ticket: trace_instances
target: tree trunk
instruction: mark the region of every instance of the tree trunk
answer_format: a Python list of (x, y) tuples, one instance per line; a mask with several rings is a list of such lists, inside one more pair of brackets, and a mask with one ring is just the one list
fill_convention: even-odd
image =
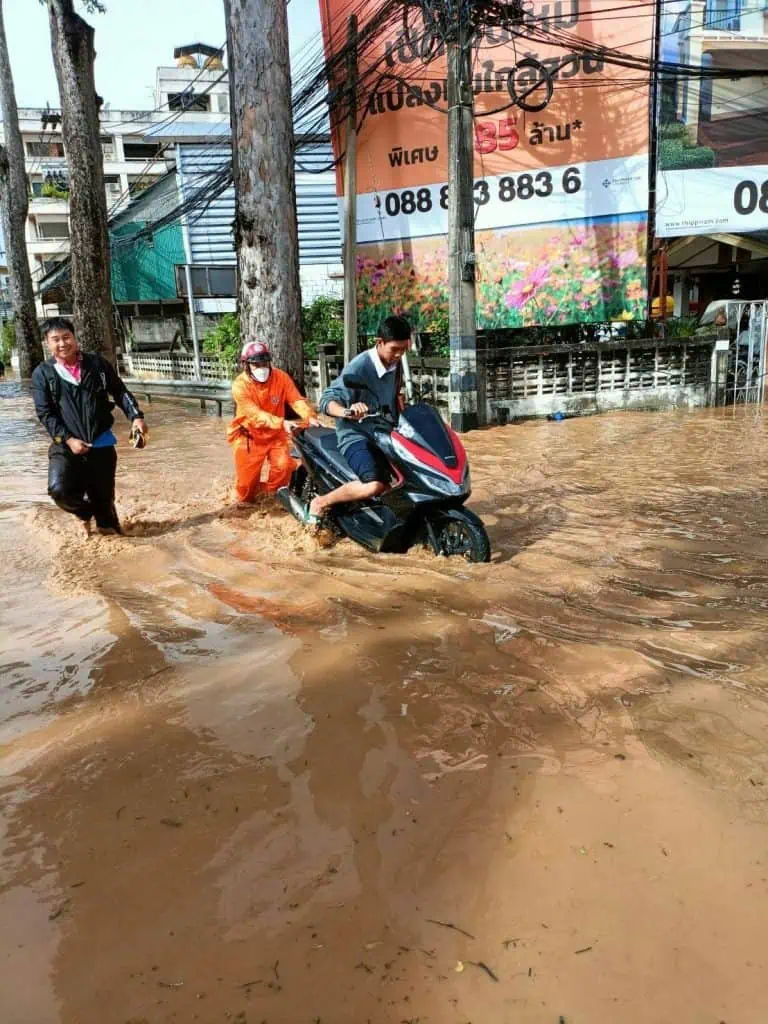
[(43, 355), (26, 244), (26, 228), (29, 201), (23, 142), (19, 126), (18, 112), (4, 26), (2, 4), (0, 0), (0, 107), (4, 124), (5, 146), (0, 147), (0, 212), (6, 244), (12, 308), (14, 313), (20, 377), (27, 378), (42, 360)]
[(227, 25), (233, 144), (233, 164), (236, 199), (235, 242), (238, 255), (241, 340), (263, 340), (270, 344), (276, 365), (289, 372), (301, 387), (303, 380), (303, 353), (295, 185), (294, 148), (286, 0), (224, 0)]
[(59, 87), (62, 112), (62, 130), (69, 172), (70, 204), (71, 264), (75, 320), (79, 341), (84, 350), (98, 353), (114, 363), (116, 359), (110, 276), (110, 253), (107, 223), (107, 209), (97, 101), (94, 80), (94, 29), (74, 11), (73, 0), (48, 0), (53, 59)]

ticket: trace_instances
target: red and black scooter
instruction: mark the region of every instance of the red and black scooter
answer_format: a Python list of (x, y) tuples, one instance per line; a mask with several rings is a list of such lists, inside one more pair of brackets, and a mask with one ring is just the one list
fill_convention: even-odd
[[(370, 551), (401, 553), (418, 544), (429, 546), (437, 555), (459, 555), (472, 562), (487, 562), (490, 558), (490, 542), (482, 521), (464, 506), (471, 493), (470, 475), (465, 450), (457, 434), (446, 425), (433, 407), (420, 403), (409, 406), (395, 418), (388, 408), (373, 409), (366, 418), (372, 425), (374, 442), (389, 463), (390, 488), (376, 499), (332, 507), (327, 514), (331, 526)], [(295, 452), (301, 463), (294, 473), (290, 485), (279, 490), (277, 496), (282, 505), (300, 521), (305, 523), (307, 507), (316, 494), (324, 494), (356, 478), (338, 448), (335, 429), (311, 427), (294, 433)], [(344, 382), (356, 401), (365, 401), (366, 384), (356, 379), (345, 377)]]

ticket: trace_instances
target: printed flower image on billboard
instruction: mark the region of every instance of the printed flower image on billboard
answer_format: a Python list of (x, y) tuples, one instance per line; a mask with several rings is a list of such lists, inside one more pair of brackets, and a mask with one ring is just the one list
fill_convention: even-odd
[[(649, 74), (605, 61), (608, 47), (648, 60), (653, 46), (653, 6), (642, 0), (629, 0), (617, 19), (612, 0), (538, 0), (524, 5), (524, 21), (515, 28), (484, 28), (476, 42), (473, 56), (475, 229), (478, 273), (478, 326), (497, 327), (600, 321), (620, 317), (645, 318), (647, 300), (645, 239), (639, 240), (648, 211)], [(419, 322), (418, 302), (447, 307), (448, 262), (446, 248), (448, 191), (446, 46), (416, 8), (409, 8), (406, 22), (387, 29), (376, 46), (361, 57), (362, 68), (376, 67), (377, 85), (365, 99), (357, 145), (357, 249), (361, 330), (370, 330), (386, 304), (385, 292)], [(321, 3), (326, 49), (332, 53), (346, 43), (346, 15), (342, 0)], [(338, 157), (344, 154), (343, 131), (333, 139)], [(338, 169), (338, 195), (342, 195), (343, 169)], [(363, 7), (360, 24), (375, 6)]]
[[(662, 82), (659, 133), (657, 199), (657, 232), (661, 237), (768, 229), (768, 24), (764, 0), (699, 0), (679, 4), (662, 18), (662, 59), (703, 69), (703, 78), (670, 75)], [(721, 72), (724, 77), (707, 77), (706, 72)], [(739, 77), (728, 78), (728, 71), (743, 73)]]
[[(590, 222), (560, 222), (509, 231), (479, 231), (476, 238), (478, 266), (477, 295), (477, 324), (479, 328), (520, 327), (545, 324), (582, 323), (644, 319), (647, 299), (645, 275), (647, 240), (647, 220), (643, 215)], [(358, 324), (362, 333), (374, 334), (381, 320), (392, 312), (406, 315), (420, 330), (428, 330), (431, 320), (448, 307), (447, 254), (445, 239), (431, 238), (366, 247), (358, 259)]]

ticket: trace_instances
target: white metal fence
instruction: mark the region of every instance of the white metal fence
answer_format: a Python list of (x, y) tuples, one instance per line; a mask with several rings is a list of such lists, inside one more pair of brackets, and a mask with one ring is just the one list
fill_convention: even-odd
[[(126, 375), (139, 379), (174, 380), (194, 380), (196, 375), (193, 356), (171, 354), (165, 355), (125, 353), (122, 357), (122, 362)], [(201, 380), (224, 381), (231, 380), (238, 368), (230, 366), (214, 358), (203, 356), (200, 360)]]
[[(504, 416), (535, 416), (566, 409), (637, 407), (676, 404), (702, 405), (709, 401), (713, 338), (690, 338), (673, 340), (648, 339), (620, 344), (516, 348), (478, 352), (478, 384), (485, 421), (492, 422), (499, 418), (499, 410), (505, 410)], [(415, 397), (447, 412), (450, 384), (450, 360), (412, 355), (409, 361)], [(194, 362), (191, 356), (176, 355), (126, 354), (123, 358), (126, 375), (141, 380), (194, 380)], [(310, 401), (317, 401), (324, 388), (342, 371), (342, 357), (321, 355), (305, 362), (305, 390)], [(202, 381), (219, 382), (230, 380), (239, 369), (204, 356), (201, 360)]]

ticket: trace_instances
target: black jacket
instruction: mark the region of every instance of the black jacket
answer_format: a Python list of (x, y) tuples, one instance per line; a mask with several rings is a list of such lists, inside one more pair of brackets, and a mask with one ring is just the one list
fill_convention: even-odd
[(98, 355), (83, 353), (81, 367), (81, 383), (76, 385), (60, 377), (55, 368), (53, 358), (39, 365), (32, 375), (33, 398), (38, 418), (55, 442), (60, 444), (70, 438), (75, 438), (90, 444), (101, 434), (110, 429), (114, 422), (112, 411), (116, 403), (130, 420), (144, 417), (134, 397), (129, 392), (111, 364)]

